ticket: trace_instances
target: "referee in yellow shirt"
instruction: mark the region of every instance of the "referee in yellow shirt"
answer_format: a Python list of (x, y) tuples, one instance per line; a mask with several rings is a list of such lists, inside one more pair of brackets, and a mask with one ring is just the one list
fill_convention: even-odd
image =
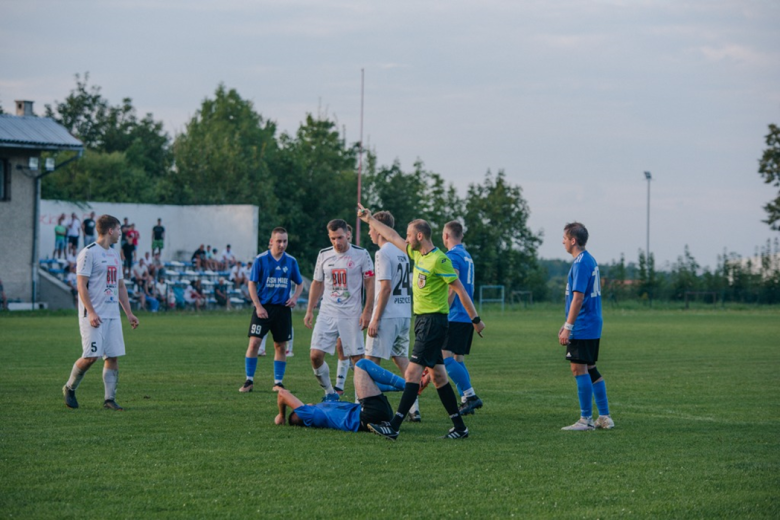
[(413, 290), (413, 311), (415, 315), (415, 340), (410, 362), (405, 374), (406, 385), (397, 412), (391, 421), (378, 424), (369, 424), (368, 428), (377, 434), (392, 440), (397, 439), (401, 424), (417, 397), (424, 367), (433, 368), (433, 381), (441, 401), (454, 425), (442, 439), (464, 439), (470, 434), (459, 413), (457, 399), (448, 379), (441, 352), (448, 328), (448, 288), (452, 287), (467, 311), (478, 334), (486, 327), (480, 319), (470, 297), (458, 278), (450, 260), (445, 253), (434, 246), (431, 240), (432, 230), (426, 220), (418, 219), (408, 223), (406, 241), (392, 228), (374, 219), (369, 210), (359, 205), (358, 216), (385, 239), (405, 251), (414, 263), (413, 278), (411, 282)]

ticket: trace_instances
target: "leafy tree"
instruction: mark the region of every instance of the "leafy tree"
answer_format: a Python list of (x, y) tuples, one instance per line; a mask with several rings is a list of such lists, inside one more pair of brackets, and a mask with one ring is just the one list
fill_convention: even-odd
[(500, 170), (494, 177), (488, 170), (482, 184), (470, 184), (465, 203), (465, 224), (467, 231), (464, 240), (474, 260), (477, 285), (506, 285), (508, 290), (533, 290), (534, 298), (543, 299), (546, 295), (544, 269), (538, 264), (537, 249), (542, 240), (541, 233), (533, 233), (528, 226), (529, 207), (522, 195), (522, 188), (508, 183), (504, 172)]
[[(765, 184), (770, 184), (776, 187), (780, 187), (780, 129), (777, 125), (769, 124), (769, 133), (765, 138), (767, 148), (764, 152), (759, 162), (759, 174), (763, 177)], [(771, 229), (776, 230), (780, 230), (780, 192), (776, 198), (765, 205), (764, 208), (767, 214), (767, 218), (764, 222), (770, 225)]]
[(651, 252), (649, 256), (642, 250), (639, 250), (639, 256), (637, 274), (637, 295), (640, 299), (652, 301), (658, 294), (660, 287), (660, 282), (658, 274), (655, 268), (654, 256)]
[[(42, 185), (43, 197), (68, 200), (96, 200), (118, 202), (157, 202), (159, 198), (159, 184), (171, 167), (173, 160), (169, 136), (164, 132), (162, 123), (154, 120), (150, 113), (140, 120), (130, 98), (124, 98), (121, 105), (113, 106), (102, 96), (100, 87), (88, 84), (89, 76), (86, 72), (82, 81), (80, 74), (75, 76), (76, 86), (63, 102), (55, 102), (54, 106), (46, 105), (46, 115), (63, 125), (83, 142), (88, 153), (84, 159), (74, 162), (44, 179)], [(109, 178), (109, 173), (123, 172), (119, 179)]]
[(304, 270), (312, 270), (319, 250), (328, 246), (326, 223), (338, 217), (352, 223), (355, 217), (357, 184), (356, 167), (357, 148), (347, 146), (340, 137), (336, 124), (332, 121), (307, 115), (305, 122), (299, 127), (295, 135), (282, 134), (279, 140), (279, 149), (272, 162), (272, 170), (277, 181), (274, 185), (275, 198), (280, 200), (278, 224), (286, 227), (289, 233), (291, 254), (296, 255)]
[(683, 256), (679, 256), (676, 263), (672, 265), (670, 276), (671, 288), (671, 298), (675, 300), (681, 300), (685, 298), (686, 291), (696, 291), (700, 289), (700, 281), (698, 277), (698, 272), (700, 268), (699, 264), (691, 254), (686, 244)]
[[(177, 136), (174, 144), (175, 166), (165, 179), (161, 193), (161, 202), (176, 204), (254, 204), (260, 207), (260, 228), (264, 235), (273, 228), (277, 211), (277, 200), (274, 196), (274, 179), (266, 161), (276, 148), (275, 124), (262, 118), (255, 110), (251, 101), (242, 99), (235, 89), (227, 90), (223, 84), (218, 86), (213, 99), (208, 98), (203, 101), (200, 108), (188, 123), (183, 133)], [(261, 244), (268, 238), (260, 237)]]

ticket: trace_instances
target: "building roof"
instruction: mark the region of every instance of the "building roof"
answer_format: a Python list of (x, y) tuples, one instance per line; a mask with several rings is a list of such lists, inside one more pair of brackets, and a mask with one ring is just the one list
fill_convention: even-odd
[(84, 146), (82, 142), (70, 134), (67, 129), (50, 118), (30, 116), (18, 116), (7, 114), (0, 114), (0, 148), (22, 148), (40, 150), (83, 150)]

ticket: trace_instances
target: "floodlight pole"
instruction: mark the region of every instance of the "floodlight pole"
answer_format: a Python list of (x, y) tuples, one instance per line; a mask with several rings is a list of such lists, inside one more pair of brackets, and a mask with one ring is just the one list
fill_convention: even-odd
[[(359, 155), (358, 170), (357, 199), (359, 205), (361, 202), (361, 190), (362, 172), (363, 150), (363, 121), (364, 99), (364, 69), (361, 69), (361, 98), (360, 121)], [(360, 246), (361, 229), (361, 221), (359, 217), (356, 218), (355, 235), (355, 242), (357, 246)]]

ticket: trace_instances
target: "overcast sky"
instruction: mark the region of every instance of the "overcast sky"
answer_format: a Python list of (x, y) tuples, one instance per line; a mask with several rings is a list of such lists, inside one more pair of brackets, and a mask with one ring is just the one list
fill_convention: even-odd
[(44, 104), (64, 99), (75, 84), (73, 74), (86, 72), (113, 105), (130, 96), (140, 113), (152, 112), (175, 135), (221, 82), (255, 104), (262, 116), (276, 121), (281, 131), (294, 132), (307, 113), (326, 113), (345, 126), (348, 141), (359, 140), (360, 70), (365, 69), (365, 137), (383, 165), (398, 159), (407, 172), (418, 158), (464, 193), (470, 182), (481, 181), (487, 170), (504, 170), (512, 183), (521, 186), (531, 209), (530, 227), (545, 234), (541, 257), (566, 258), (560, 240), (562, 225), (575, 219), (584, 222), (592, 235), (588, 247), (601, 264), (624, 255), (634, 261), (646, 240), (647, 184), (642, 171), (652, 171), (650, 245), (659, 266), (675, 261), (687, 243), (700, 264), (712, 266), (724, 248), (749, 257), (758, 246), (779, 235), (763, 223), (763, 206), (777, 191), (763, 184), (756, 170), (769, 123), (780, 124), (780, 2), (773, 0), (479, 1), (397, 1), (393, 2), (220, 0), (88, 1), (0, 0), (0, 103), (10, 113), (15, 99), (33, 99), (40, 115)]

